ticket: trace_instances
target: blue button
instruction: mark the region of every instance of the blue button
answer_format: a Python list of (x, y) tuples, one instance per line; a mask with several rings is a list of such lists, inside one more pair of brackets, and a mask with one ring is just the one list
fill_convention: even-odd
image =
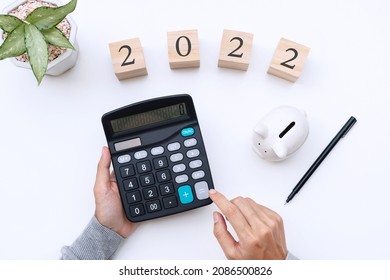
[(188, 185), (184, 185), (180, 187), (179, 186), (178, 191), (180, 201), (182, 204), (186, 204), (191, 203), (194, 199), (191, 187)]
[(192, 136), (195, 132), (194, 128), (190, 127), (186, 127), (188, 128), (185, 128), (181, 130), (181, 134), (183, 137), (187, 137)]

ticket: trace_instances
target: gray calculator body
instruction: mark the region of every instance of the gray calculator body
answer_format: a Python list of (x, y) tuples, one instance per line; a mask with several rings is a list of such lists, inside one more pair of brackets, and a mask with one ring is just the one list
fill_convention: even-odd
[(102, 118), (102, 122), (111, 155), (113, 167), (117, 182), (124, 210), (128, 219), (133, 222), (138, 222), (174, 214), (204, 206), (212, 202), (208, 195), (208, 190), (214, 187), (204, 144), (194, 105), (190, 94), (177, 95), (157, 98), (132, 104), (104, 114)]

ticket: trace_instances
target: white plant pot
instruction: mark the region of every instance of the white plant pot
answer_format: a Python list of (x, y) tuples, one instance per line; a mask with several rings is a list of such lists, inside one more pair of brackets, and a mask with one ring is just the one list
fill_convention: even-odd
[[(62, 54), (48, 64), (48, 67), (46, 73), (48, 75), (56, 76), (60, 75), (70, 69), (76, 64), (78, 55), (78, 46), (76, 38), (77, 30), (77, 26), (74, 20), (68, 15), (66, 18), (71, 26), (71, 31), (70, 35), (69, 40), (76, 50), (68, 49)], [(7, 14), (21, 5), (27, 1), (25, 0), (16, 0), (5, 6), (2, 11), (2, 14)], [(29, 69), (31, 69), (30, 63), (20, 61), (15, 58), (10, 58), (13, 63), (17, 66)], [(58, 6), (63, 5), (62, 1), (56, 0), (43, 0), (43, 1), (54, 4)], [(3, 42), (2, 36), (3, 34), (2, 30), (0, 30), (0, 42)]]

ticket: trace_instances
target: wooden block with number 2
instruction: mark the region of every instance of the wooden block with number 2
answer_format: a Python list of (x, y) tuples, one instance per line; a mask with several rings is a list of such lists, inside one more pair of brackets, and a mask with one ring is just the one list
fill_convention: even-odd
[(147, 71), (141, 43), (139, 38), (132, 39), (111, 43), (109, 45), (112, 62), (115, 74), (119, 80), (127, 79), (139, 76), (148, 75)]
[(278, 45), (276, 49), (269, 68), (267, 72), (271, 74), (294, 83), (300, 76), (303, 70), (303, 67), (310, 50), (310, 48), (292, 41), (282, 38), (281, 38)]
[(219, 58), (218, 63), (218, 67), (234, 69), (246, 71), (249, 66), (252, 48), (253, 40), (253, 34), (249, 33), (230, 30), (224, 30), (222, 38)]

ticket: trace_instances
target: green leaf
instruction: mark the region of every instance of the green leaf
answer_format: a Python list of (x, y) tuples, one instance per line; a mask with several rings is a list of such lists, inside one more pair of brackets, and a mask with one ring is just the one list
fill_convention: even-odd
[(26, 21), (30, 23), (35, 25), (39, 30), (45, 29), (49, 29), (55, 26), (61, 22), (67, 15), (75, 10), (77, 4), (77, 0), (72, 0), (68, 4), (58, 7), (41, 7), (36, 9), (27, 16)]
[(11, 32), (18, 27), (23, 24), (23, 21), (16, 17), (11, 15), (0, 15), (0, 28), (6, 32), (9, 33)]
[(75, 50), (75, 48), (73, 46), (66, 37), (58, 28), (54, 27), (53, 28), (46, 30), (41, 30), (41, 32), (43, 35), (48, 44), (59, 47), (67, 48)]
[(11, 57), (15, 57), (20, 55), (26, 52), (25, 41), (25, 25), (24, 23), (18, 27), (8, 34), (8, 36), (0, 47), (0, 60)]
[(48, 64), (48, 47), (44, 37), (40, 31), (33, 25), (29, 24), (25, 24), (25, 40), (26, 48), (32, 70), (38, 82), (38, 86), (40, 84), (46, 72)]

